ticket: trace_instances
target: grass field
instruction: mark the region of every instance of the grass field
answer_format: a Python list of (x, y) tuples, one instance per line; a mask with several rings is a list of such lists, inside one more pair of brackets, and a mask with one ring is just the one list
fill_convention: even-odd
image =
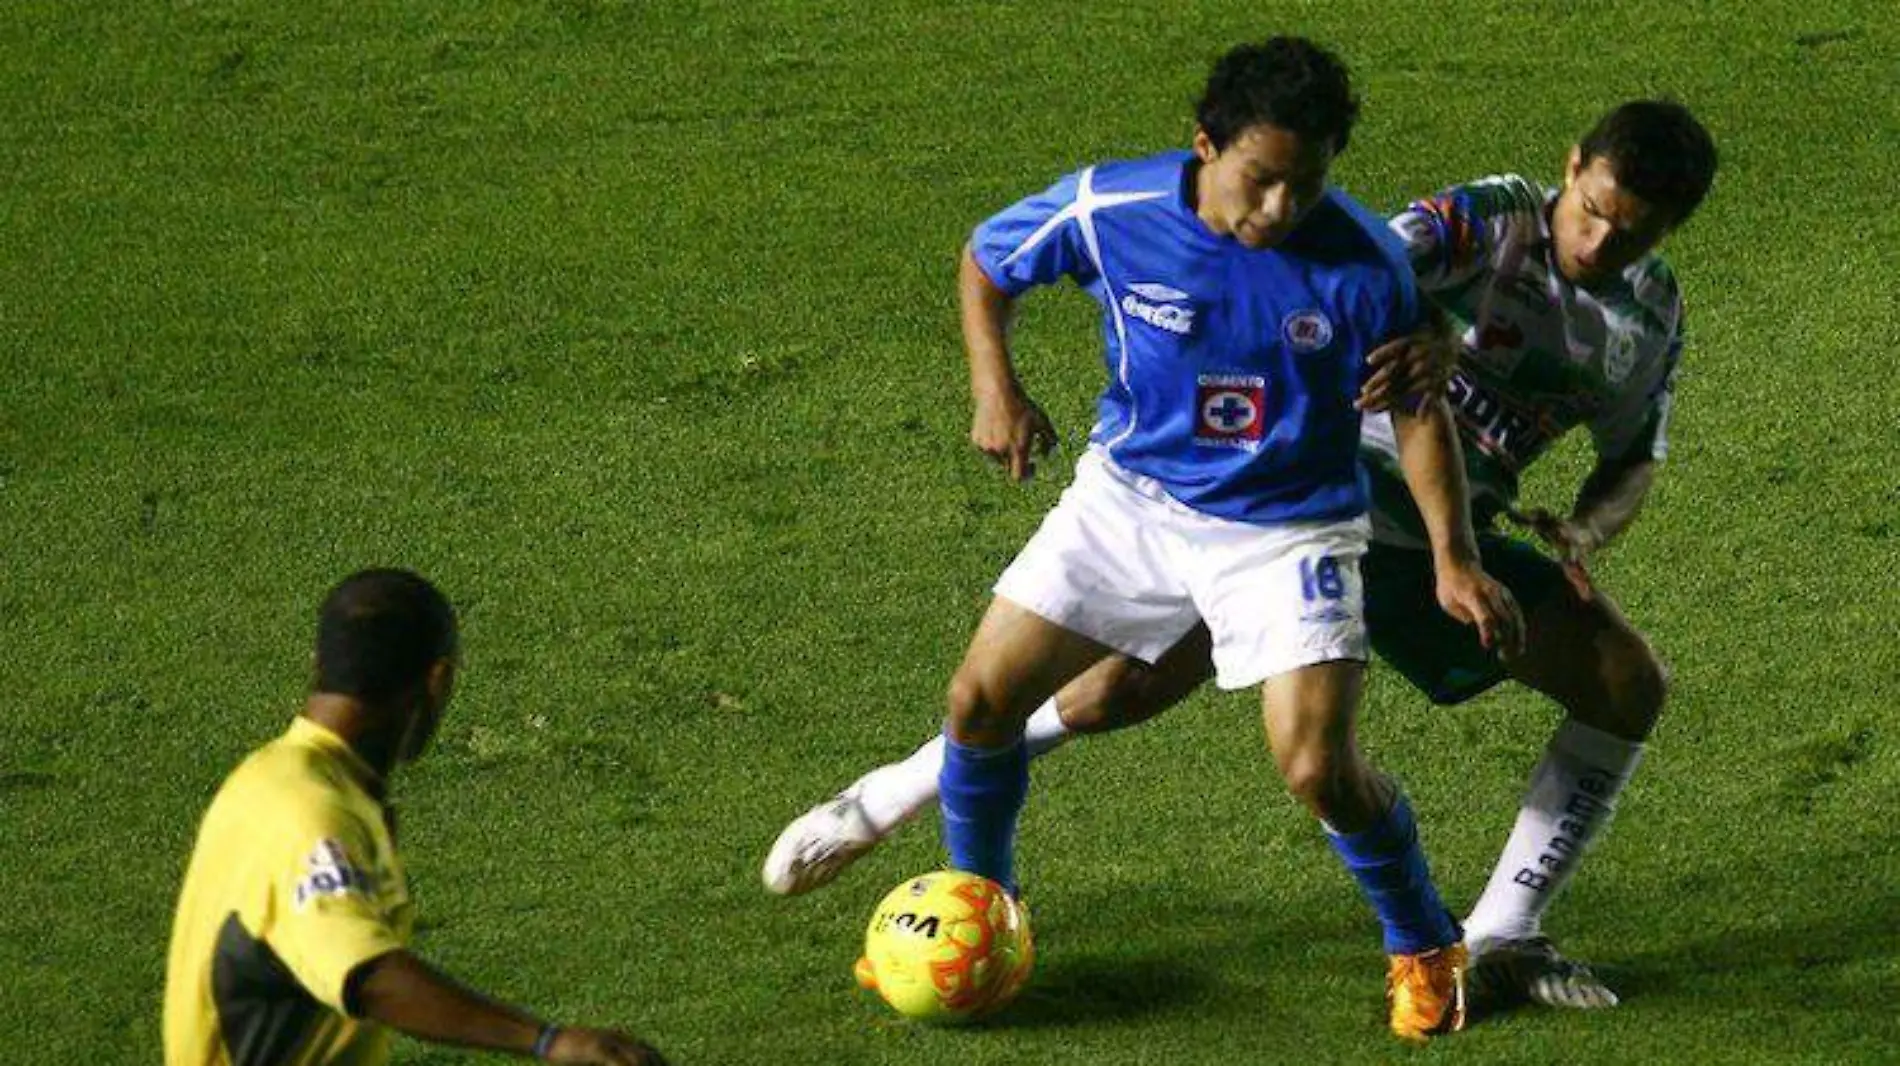
[[(1900, 1056), (1900, 636), (1899, 214), (1900, 29), (1883, 1), (1086, 4), (556, 2), (14, 4), (0, 23), (0, 860), (0, 1019), (11, 1064), (154, 1063), (169, 913), (200, 810), (233, 762), (280, 730), (303, 693), (316, 599), (358, 566), (404, 564), (436, 577), (463, 612), (467, 671), (437, 751), (397, 782), (424, 953), (471, 982), (564, 1019), (626, 1023), (687, 1064), (1322, 1063), (1410, 1057), (1383, 1034), (1376, 927), (1309, 819), (1278, 788), (1250, 698), (1206, 693), (1147, 729), (1073, 747), (1038, 765), (1021, 848), (1044, 954), (1034, 985), (997, 1025), (966, 1033), (903, 1026), (852, 989), (849, 971), (870, 906), (891, 883), (941, 861), (933, 825), (916, 826), (825, 893), (786, 902), (760, 891), (756, 865), (784, 820), (935, 730), (942, 686), (995, 578), (1067, 477), (1012, 488), (971, 450), (953, 303), (953, 253), (976, 220), (1083, 162), (1181, 145), (1206, 63), (1236, 40), (1292, 29), (1332, 42), (1353, 65), (1367, 110), (1336, 179), (1380, 209), (1454, 180), (1511, 169), (1551, 179), (1572, 137), (1619, 98), (1669, 92), (1698, 108), (1725, 151), (1715, 195), (1668, 251), (1689, 292), (1692, 336), (1665, 474), (1645, 516), (1599, 574), (1674, 666), (1673, 701), (1613, 830), (1551, 919), (1554, 933), (1620, 984), (1626, 1007), (1598, 1016), (1519, 1011), (1423, 1052), (1459, 1063), (1893, 1061)], [(1462, 907), (1481, 887), (1554, 714), (1516, 689), (1439, 711), (1377, 669), (1364, 740), (1410, 788), (1446, 895)], [(1100, 376), (1091, 305), (1071, 291), (1030, 300), (1019, 331), (1023, 372), (1077, 453)], [(1530, 480), (1530, 502), (1564, 506), (1587, 460), (1575, 441)], [(405, 1042), (400, 1063), (466, 1061)]]

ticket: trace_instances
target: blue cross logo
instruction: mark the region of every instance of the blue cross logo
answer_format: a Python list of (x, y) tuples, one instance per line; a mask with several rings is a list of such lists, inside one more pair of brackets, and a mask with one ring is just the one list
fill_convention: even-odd
[(1221, 394), (1217, 402), (1210, 402), (1204, 409), (1205, 417), (1225, 432), (1233, 432), (1251, 423), (1256, 416), (1254, 405), (1241, 395), (1230, 392)]

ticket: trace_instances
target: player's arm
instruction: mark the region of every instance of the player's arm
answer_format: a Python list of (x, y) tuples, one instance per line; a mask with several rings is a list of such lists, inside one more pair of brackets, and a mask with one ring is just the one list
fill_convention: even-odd
[(664, 1061), (656, 1050), (625, 1034), (602, 1030), (553, 1027), (516, 1008), (493, 1000), (456, 982), (407, 950), (395, 950), (361, 964), (350, 973), (347, 996), (353, 1012), (425, 1041), (535, 1056), (554, 1063), (656, 1066)]
[(976, 447), (1006, 467), (1012, 479), (1022, 481), (1033, 475), (1036, 458), (1054, 449), (1059, 438), (1047, 415), (1031, 400), (1016, 373), (1011, 354), (1009, 332), (1015, 301), (1030, 288), (1053, 284), (1065, 278), (1086, 285), (1099, 274), (1076, 223), (1074, 207), (1083, 181), (1091, 171), (1081, 170), (995, 214), (976, 227), (959, 257), (958, 282), (960, 317), (974, 403), (971, 438)]
[(1036, 458), (1054, 449), (1058, 439), (1051, 421), (1020, 384), (1009, 350), (1009, 334), (1015, 299), (994, 283), (980, 266), (971, 247), (966, 245), (960, 258), (959, 281), (960, 316), (974, 406), (970, 440), (980, 450), (1007, 467), (1011, 479), (1022, 482), (1034, 474)]
[(1477, 627), (1483, 646), (1511, 653), (1521, 652), (1524, 627), (1521, 615), (1511, 593), (1482, 570), (1475, 532), (1470, 519), (1469, 494), (1462, 453), (1449, 407), (1441, 393), (1423, 400), (1413, 411), (1393, 411), (1393, 423), (1403, 475), (1429, 533), (1440, 605), (1455, 618)]
[(1562, 519), (1542, 509), (1531, 510), (1522, 518), (1569, 563), (1580, 563), (1621, 534), (1634, 522), (1654, 482), (1657, 462), (1646, 452), (1622, 459), (1600, 459), (1581, 485), (1570, 515)]
[(1419, 322), (1413, 332), (1393, 338), (1366, 356), (1367, 377), (1356, 403), (1360, 411), (1377, 412), (1408, 403), (1415, 397), (1441, 394), (1455, 369), (1459, 349), (1448, 316), (1430, 297), (1467, 281), (1482, 259), (1486, 229), (1471, 200), (1456, 186), (1432, 198), (1418, 200), (1388, 220), (1388, 228), (1403, 247), (1420, 297)]
[(1589, 426), (1598, 459), (1580, 487), (1568, 518), (1559, 518), (1539, 508), (1519, 517), (1579, 573), (1586, 558), (1628, 530), (1640, 511), (1656, 478), (1658, 463), (1666, 453), (1667, 427), (1672, 406), (1675, 378), (1682, 351), (1681, 310), (1677, 300), (1675, 326), (1662, 358), (1627, 383), (1621, 396)]
[(1656, 470), (1655, 460), (1645, 456), (1632, 461), (1599, 462), (1583, 483), (1574, 506), (1570, 521), (1586, 538), (1592, 551), (1606, 544), (1624, 532), (1636, 518), (1654, 482)]
[(404, 934), (390, 916), (390, 903), (376, 888), (370, 858), (376, 851), (376, 834), (358, 815), (340, 808), (326, 807), (304, 812), (304, 823), (284, 829), (281, 840), (283, 869), (274, 886), (276, 918), (266, 942), (300, 985), (325, 1007), (357, 1017), (366, 1017), (422, 1039), (544, 1057), (553, 1062), (581, 1064), (654, 1064), (662, 1061), (654, 1050), (618, 1034), (589, 1030), (551, 1031), (533, 1017), (468, 990), (430, 968), (408, 950)]
[(1448, 315), (1433, 302), (1426, 300), (1422, 324), (1411, 333), (1391, 340), (1370, 352), (1366, 358), (1367, 378), (1356, 401), (1357, 408), (1364, 412), (1384, 412), (1396, 406), (1411, 406), (1421, 397), (1443, 393), (1456, 367), (1459, 349)]

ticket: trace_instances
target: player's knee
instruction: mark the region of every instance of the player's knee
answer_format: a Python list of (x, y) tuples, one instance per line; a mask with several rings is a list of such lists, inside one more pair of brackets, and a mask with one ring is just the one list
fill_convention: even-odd
[(1074, 680), (1057, 695), (1057, 712), (1066, 728), (1074, 733), (1097, 733), (1112, 730), (1121, 724), (1120, 715), (1127, 697), (1124, 690), (1133, 682), (1133, 675), (1128, 668), (1103, 664), (1089, 671)]
[(1316, 745), (1279, 757), (1278, 762), (1289, 792), (1315, 815), (1343, 831), (1356, 831), (1377, 817), (1379, 810), (1389, 803), (1392, 787), (1354, 748), (1339, 749)]
[(1337, 808), (1344, 784), (1342, 770), (1344, 762), (1334, 753), (1319, 746), (1288, 753), (1278, 760), (1280, 771), (1288, 791), (1303, 804), (1322, 817), (1326, 817)]
[(1167, 705), (1162, 679), (1156, 670), (1138, 662), (1126, 661), (1121, 668), (1106, 677), (1104, 686), (1097, 700), (1096, 731), (1118, 729), (1142, 723), (1160, 713)]
[(1645, 738), (1660, 715), (1668, 694), (1670, 680), (1667, 668), (1644, 639), (1632, 634), (1631, 639), (1617, 643), (1603, 661), (1603, 682), (1611, 697), (1610, 720), (1603, 724), (1611, 731), (1634, 741)]
[(971, 670), (960, 670), (951, 680), (946, 696), (946, 732), (959, 743), (1003, 743), (1016, 730), (1005, 701), (1001, 699), (996, 687)]

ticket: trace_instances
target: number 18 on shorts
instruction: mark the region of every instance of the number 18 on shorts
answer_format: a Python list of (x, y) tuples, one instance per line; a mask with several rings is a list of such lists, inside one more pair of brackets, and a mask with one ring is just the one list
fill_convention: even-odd
[(1123, 470), (1093, 449), (1079, 461), (1076, 480), (996, 585), (995, 593), (1057, 624), (1151, 664), (1203, 619), (1212, 633), (1217, 682), (1224, 689), (1244, 688), (1300, 667), (1338, 659), (1365, 660), (1368, 652), (1359, 564), (1368, 544), (1369, 524), (1365, 518), (1256, 525), (1204, 515), (1171, 499), (1151, 480)]

